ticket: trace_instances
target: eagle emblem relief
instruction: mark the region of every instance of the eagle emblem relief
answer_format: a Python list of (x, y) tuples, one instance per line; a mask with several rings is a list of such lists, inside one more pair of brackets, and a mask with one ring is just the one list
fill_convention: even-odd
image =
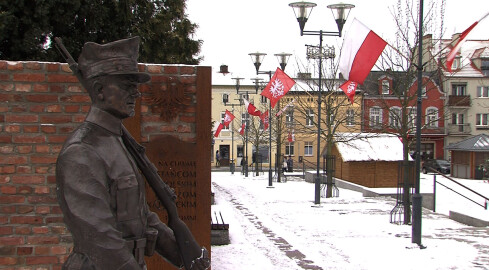
[(167, 82), (159, 83), (153, 83), (151, 86), (151, 93), (149, 99), (149, 103), (152, 104), (151, 109), (153, 113), (159, 113), (163, 121), (169, 122), (176, 118), (179, 112), (183, 111), (184, 107), (185, 107), (191, 104), (191, 98), (186, 94), (184, 84), (176, 77), (168, 77)]

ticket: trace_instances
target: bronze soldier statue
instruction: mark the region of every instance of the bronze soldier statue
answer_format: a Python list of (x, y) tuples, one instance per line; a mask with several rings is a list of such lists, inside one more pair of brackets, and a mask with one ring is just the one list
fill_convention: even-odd
[[(72, 234), (74, 243), (73, 250), (62, 269), (98, 269), (102, 270), (119, 269), (146, 269), (144, 256), (151, 256), (155, 251), (177, 267), (189, 269), (206, 269), (211, 265), (206, 248), (191, 246), (192, 252), (185, 250), (193, 238), (183, 222), (168, 226), (160, 221), (157, 215), (148, 209), (145, 196), (145, 185), (141, 167), (126, 141), (128, 134), (122, 124), (123, 119), (133, 116), (135, 112), (135, 101), (140, 95), (137, 84), (149, 81), (150, 75), (138, 71), (137, 65), (139, 38), (135, 37), (101, 45), (90, 41), (84, 45), (77, 65), (68, 53), (70, 66), (88, 92), (92, 101), (92, 105), (84, 123), (79, 126), (66, 141), (58, 157), (56, 169), (57, 194), (66, 225)], [(168, 194), (159, 195), (166, 200), (172, 202), (175, 198), (166, 198)]]

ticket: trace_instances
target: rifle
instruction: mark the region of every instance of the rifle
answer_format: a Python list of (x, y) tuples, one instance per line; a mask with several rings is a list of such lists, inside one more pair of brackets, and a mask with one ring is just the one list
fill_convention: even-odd
[[(208, 260), (207, 249), (201, 248), (193, 236), (186, 224), (182, 221), (178, 215), (177, 208), (175, 203), (176, 197), (174, 190), (164, 183), (158, 174), (157, 169), (145, 154), (145, 148), (138, 143), (124, 126), (122, 126), (122, 139), (128, 151), (134, 159), (138, 167), (162, 204), (166, 208), (168, 215), (168, 226), (173, 230), (179, 251), (183, 261), (185, 269), (190, 270), (194, 265), (197, 259), (201, 259)], [(81, 71), (78, 69), (78, 65), (64, 46), (60, 38), (55, 37), (56, 46), (69, 65), (70, 69), (84, 87), (88, 89), (85, 84)]]

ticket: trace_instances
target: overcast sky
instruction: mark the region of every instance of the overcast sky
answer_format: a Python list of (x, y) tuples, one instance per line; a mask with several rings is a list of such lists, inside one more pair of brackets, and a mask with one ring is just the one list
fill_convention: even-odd
[[(279, 63), (274, 54), (284, 52), (292, 54), (285, 72), (294, 77), (297, 69), (294, 64), (297, 60), (304, 63), (306, 51), (305, 44), (319, 45), (319, 36), (300, 36), (300, 30), (292, 9), (288, 4), (294, 0), (195, 0), (187, 0), (187, 13), (191, 21), (199, 25), (195, 38), (203, 40), (201, 54), (204, 58), (200, 65), (212, 67), (213, 84), (235, 84), (231, 77), (242, 77), (246, 79), (241, 84), (251, 84), (250, 78), (256, 77), (255, 69), (248, 54), (259, 51), (267, 54), (260, 70), (264, 71), (275, 70)], [(342, 2), (356, 5), (351, 11), (343, 32), (348, 31), (352, 19), (356, 18), (387, 41), (394, 39), (395, 29), (391, 12), (396, 4), (397, 0), (351, 0)], [(487, 0), (446, 0), (444, 25), (447, 33), (443, 38), (448, 38), (454, 33), (463, 31), (489, 11), (489, 6)], [(315, 1), (319, 5), (314, 8), (304, 30), (319, 31), (337, 31), (331, 10), (325, 7), (330, 4), (339, 3), (334, 1)], [(469, 35), (468, 39), (489, 39), (489, 19), (485, 18)], [(334, 45), (341, 45), (343, 39), (336, 37), (324, 37), (323, 44)], [(230, 74), (224, 76), (218, 72), (221, 64), (228, 65)], [(425, 12), (429, 7), (430, 0), (425, 0), (424, 8)], [(402, 0), (412, 1), (417, 5), (420, 1), (414, 0)], [(263, 74), (259, 76), (267, 80)]]

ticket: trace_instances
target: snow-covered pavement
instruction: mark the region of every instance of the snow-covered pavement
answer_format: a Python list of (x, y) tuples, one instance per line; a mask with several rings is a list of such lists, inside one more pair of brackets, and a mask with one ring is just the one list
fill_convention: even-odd
[[(314, 184), (298, 180), (285, 183), (273, 183), (274, 188), (268, 188), (268, 174), (246, 178), (238, 172), (232, 175), (228, 172), (212, 172), (212, 187), (215, 194), (215, 203), (212, 207), (213, 214), (221, 212), (225, 222), (231, 225), (229, 229), (231, 244), (223, 246), (212, 246), (212, 270), (268, 269), (489, 269), (489, 227), (479, 228), (470, 227), (451, 220), (445, 215), (423, 209), (422, 224), (422, 244), (427, 247), (423, 250), (411, 242), (411, 226), (390, 224), (390, 212), (395, 205), (395, 200), (388, 197), (364, 197), (358, 192), (342, 189), (338, 198), (321, 198), (321, 206), (314, 205)], [(441, 209), (442, 205), (438, 200), (437, 207)], [(433, 181), (428, 178), (425, 182)]]

